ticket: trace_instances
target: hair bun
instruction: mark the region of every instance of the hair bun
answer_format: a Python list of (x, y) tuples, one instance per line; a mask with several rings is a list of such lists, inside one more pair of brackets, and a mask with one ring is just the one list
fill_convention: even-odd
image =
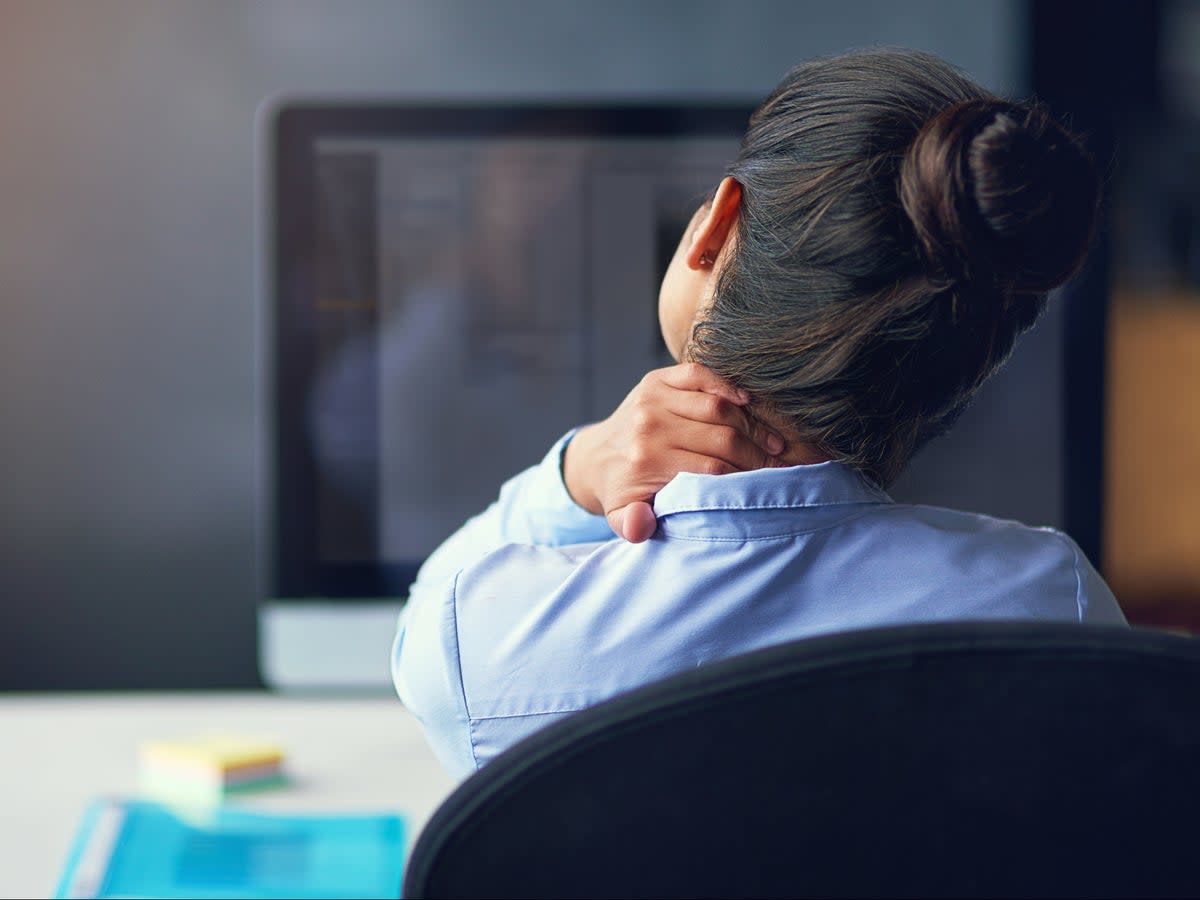
[(952, 105), (925, 123), (905, 154), (900, 173), (900, 200), (914, 227), (924, 258), (938, 275), (1015, 292), (1042, 293), (1066, 281), (1081, 265), (1095, 230), (1099, 200), (1099, 179), (1094, 163), (1082, 144), (1051, 118), (1043, 107), (983, 98)]

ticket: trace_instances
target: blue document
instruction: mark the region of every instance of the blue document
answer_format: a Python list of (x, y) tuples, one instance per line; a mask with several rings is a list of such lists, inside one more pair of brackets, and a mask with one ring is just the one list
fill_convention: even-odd
[(402, 818), (389, 814), (354, 816), (303, 816), (264, 814), (224, 807), (192, 813), (150, 802), (103, 798), (88, 806), (55, 896), (61, 898), (157, 897), (164, 898), (394, 898), (400, 895), (406, 836)]

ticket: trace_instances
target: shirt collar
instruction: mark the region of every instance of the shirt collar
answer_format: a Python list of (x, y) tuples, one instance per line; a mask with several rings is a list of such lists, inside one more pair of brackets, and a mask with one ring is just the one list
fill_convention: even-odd
[(886, 492), (870, 484), (852, 468), (837, 462), (829, 461), (817, 464), (763, 469), (719, 475), (680, 473), (659, 491), (654, 502), (655, 514), (660, 517), (680, 513), (709, 510), (756, 509), (779, 509), (893, 502)]

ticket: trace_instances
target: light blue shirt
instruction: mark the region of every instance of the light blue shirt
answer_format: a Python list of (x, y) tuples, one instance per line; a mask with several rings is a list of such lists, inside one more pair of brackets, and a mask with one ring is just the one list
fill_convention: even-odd
[(427, 560), (410, 592), (393, 647), (393, 678), (401, 700), (420, 719), (439, 758), (453, 774), (467, 775), (516, 741), (564, 716), (652, 681), (720, 659), (798, 638), (867, 627), (953, 620), (1030, 619), (1126, 624), (1109, 589), (1070, 538), (1055, 530), (938, 508), (897, 504), (846, 466), (834, 462), (715, 476), (680, 473), (658, 493), (654, 503), (659, 529), (650, 541), (634, 545), (615, 538), (603, 517), (590, 515), (572, 501), (562, 482), (560, 460), (568, 435), (541, 462), (505, 483), (496, 502), (466, 524)]

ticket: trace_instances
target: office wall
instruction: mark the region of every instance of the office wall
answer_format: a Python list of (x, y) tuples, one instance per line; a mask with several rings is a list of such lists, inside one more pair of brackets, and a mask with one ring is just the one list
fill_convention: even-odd
[(253, 123), (258, 103), (275, 92), (377, 94), (414, 97), (751, 98), (761, 96), (791, 64), (807, 56), (882, 42), (928, 49), (962, 65), (988, 86), (1021, 89), (1022, 6), (1008, 0), (820, 0), (816, 2), (557, 2), (194, 2), (107, 0), (85, 3), (0, 1), (0, 642), (0, 688), (224, 687), (255, 684), (254, 533), (259, 408), (256, 399)]

